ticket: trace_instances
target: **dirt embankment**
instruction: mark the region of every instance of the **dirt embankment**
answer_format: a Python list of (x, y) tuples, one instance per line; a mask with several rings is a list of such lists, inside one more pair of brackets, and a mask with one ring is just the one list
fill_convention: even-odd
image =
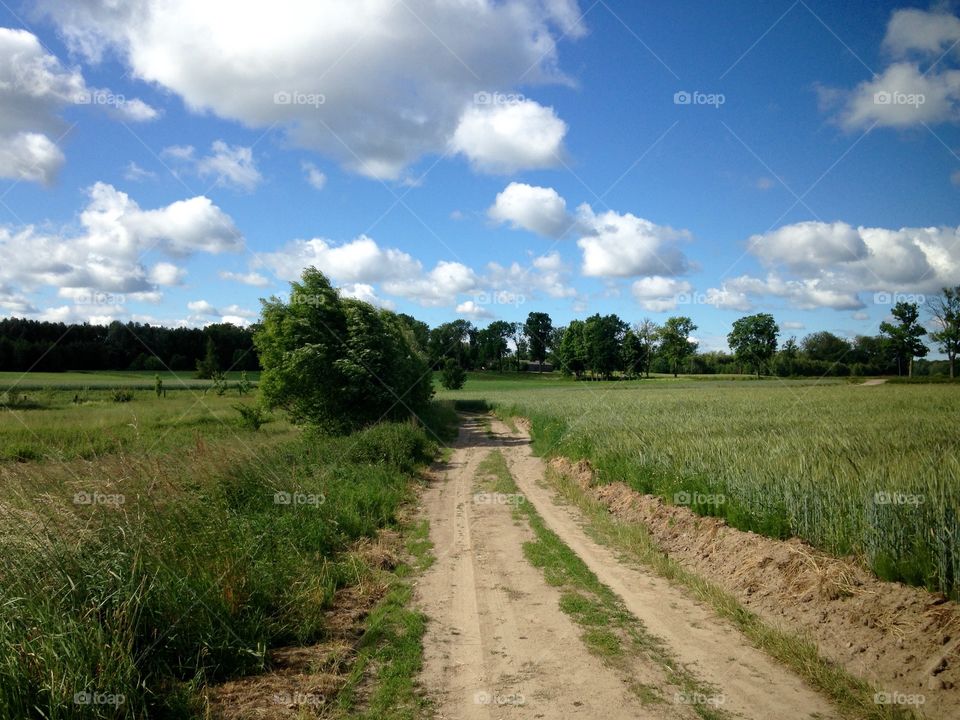
[(645, 524), (660, 547), (685, 567), (719, 585), (768, 622), (813, 637), (824, 655), (839, 662), (853, 674), (869, 680), (891, 693), (925, 698), (920, 710), (930, 718), (960, 718), (960, 605), (921, 589), (880, 580), (852, 559), (831, 557), (796, 539), (780, 541), (731, 528), (722, 519), (699, 516), (685, 508), (668, 505), (655, 496), (642, 495), (620, 482), (596, 486), (590, 464), (555, 457), (550, 464), (559, 471), (573, 477), (620, 520)]

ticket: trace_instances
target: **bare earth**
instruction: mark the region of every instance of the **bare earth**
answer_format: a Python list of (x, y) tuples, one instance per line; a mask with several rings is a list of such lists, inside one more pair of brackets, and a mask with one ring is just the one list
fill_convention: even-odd
[(521, 545), (533, 537), (525, 521), (514, 521), (509, 505), (473, 503), (477, 467), (493, 447), (502, 450), (521, 494), (534, 505), (546, 523), (624, 603), (652, 634), (661, 637), (672, 654), (698, 677), (718, 688), (721, 709), (736, 716), (761, 719), (836, 718), (833, 707), (799, 678), (750, 645), (734, 628), (660, 578), (619, 561), (613, 552), (586, 536), (573, 509), (555, 504), (553, 492), (541, 484), (546, 468), (542, 460), (532, 455), (527, 436), (512, 433), (500, 422), (493, 420), (494, 437), (488, 437), (475, 419), (464, 424), (449, 463), (442, 467), (422, 498), (423, 512), (430, 523), (436, 561), (417, 585), (417, 603), (429, 618), (421, 685), (436, 700), (439, 718), (541, 718), (572, 717), (618, 719), (696, 717), (692, 707), (677, 701), (658, 666), (636, 667), (630, 674), (646, 684), (662, 682), (664, 702), (643, 704), (625, 677), (588, 652), (580, 638), (582, 631), (559, 607), (560, 591), (545, 582), (541, 571), (526, 560)]

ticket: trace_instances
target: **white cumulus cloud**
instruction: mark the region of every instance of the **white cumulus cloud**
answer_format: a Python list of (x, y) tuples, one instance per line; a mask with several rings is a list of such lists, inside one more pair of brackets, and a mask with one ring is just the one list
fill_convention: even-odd
[(0, 27), (0, 177), (51, 184), (66, 160), (57, 140), (69, 129), (59, 114), (67, 107), (87, 105), (96, 108), (105, 108), (125, 119), (136, 121), (153, 119), (157, 114), (155, 110), (141, 101), (134, 99), (127, 100), (106, 90), (88, 87), (79, 68), (65, 68), (59, 60), (44, 49), (36, 36), (25, 30)]
[(563, 141), (568, 126), (557, 116), (552, 108), (542, 106), (530, 99), (514, 103), (469, 107), (461, 118), (451, 141), (451, 149), (466, 156), (474, 168), (482, 172), (497, 174), (511, 174), (521, 170), (552, 167), (560, 164), (564, 150)]
[(515, 229), (525, 229), (545, 237), (560, 238), (572, 227), (574, 220), (568, 212), (565, 200), (552, 188), (533, 186), (523, 183), (513, 182), (497, 195), (495, 202), (487, 211), (490, 218), (499, 223), (508, 223)]
[[(478, 92), (510, 89), (522, 76), (525, 84), (568, 81), (559, 70), (558, 41), (584, 35), (576, 0), (511, 0), (418, 0), (345, 3), (334, 0), (275, 0), (266, 11), (261, 4), (216, 0), (140, 0), (128, 3), (105, 0), (65, 3), (55, 0), (38, 1), (73, 50), (94, 61), (114, 52), (136, 77), (177, 94), (192, 111), (212, 113), (254, 128), (282, 127), (293, 144), (329, 155), (353, 171), (377, 178), (400, 178), (405, 168), (426, 153), (443, 153), (458, 130), (476, 126), (471, 120), (460, 122), (465, 107)], [(510, 111), (528, 115), (512, 124), (540, 149), (521, 153), (541, 167), (562, 123), (550, 111), (535, 104)], [(494, 133), (466, 133), (462, 138), (478, 167), (517, 165), (501, 154), (511, 141)]]

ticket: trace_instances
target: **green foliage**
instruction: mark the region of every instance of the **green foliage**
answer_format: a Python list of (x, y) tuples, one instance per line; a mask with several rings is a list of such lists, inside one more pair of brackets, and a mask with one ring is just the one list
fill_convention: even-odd
[(523, 331), (527, 341), (530, 358), (542, 365), (545, 361), (552, 342), (554, 331), (551, 318), (547, 313), (539, 312), (530, 312), (523, 327)]
[(222, 396), (226, 393), (228, 386), (225, 373), (216, 369), (211, 376), (212, 386), (217, 396)]
[(660, 353), (667, 362), (673, 374), (677, 375), (683, 363), (693, 355), (697, 346), (696, 342), (690, 340), (690, 335), (698, 328), (690, 318), (683, 316), (669, 317), (659, 330), (658, 335), (660, 346)]
[[(341, 438), (315, 436), (271, 447), (259, 447), (253, 458), (246, 444), (225, 445), (212, 455), (172, 455), (162, 464), (130, 457), (123, 464), (123, 505), (75, 503), (74, 493), (92, 491), (98, 481), (104, 493), (116, 493), (105, 471), (52, 485), (42, 474), (22, 477), (5, 491), (5, 512), (0, 514), (0, 597), (0, 717), (78, 720), (94, 717), (199, 717), (191, 693), (193, 687), (264, 669), (269, 648), (290, 644), (308, 644), (324, 638), (324, 615), (339, 587), (357, 581), (357, 565), (344, 553), (361, 537), (373, 537), (381, 527), (396, 525), (400, 504), (410, 498), (410, 476), (403, 471), (429, 460), (432, 446), (422, 431), (407, 424), (380, 428)], [(122, 706), (75, 704), (74, 693), (93, 690), (125, 696)], [(361, 448), (350, 457), (353, 442)]]
[(238, 403), (232, 406), (239, 413), (241, 426), (255, 431), (260, 429), (268, 420), (267, 414), (260, 405), (251, 404)]
[(765, 312), (741, 318), (734, 322), (732, 331), (728, 335), (728, 343), (737, 358), (753, 367), (758, 377), (767, 364), (773, 357), (777, 349), (778, 326), (772, 315)]
[(436, 453), (437, 447), (422, 430), (409, 423), (383, 423), (371, 427), (352, 436), (350, 447), (343, 457), (346, 461), (359, 464), (385, 465), (407, 472), (412, 472), (416, 467), (429, 463)]
[(237, 384), (238, 392), (240, 396), (251, 393), (252, 386), (247, 376), (247, 372), (245, 370), (241, 372), (240, 379)]
[(606, 379), (611, 378), (615, 370), (621, 369), (621, 360), (620, 349), (624, 334), (628, 327), (618, 316), (614, 314), (603, 316), (596, 314), (587, 319), (583, 326), (583, 340), (586, 350), (586, 359), (587, 367), (594, 373)]
[(952, 379), (955, 375), (955, 363), (956, 357), (960, 352), (960, 285), (952, 288), (944, 287), (941, 296), (931, 299), (928, 304), (928, 308), (938, 329), (930, 333), (931, 339), (938, 344), (938, 349), (947, 356), (949, 364), (949, 372)]
[(566, 375), (573, 375), (579, 378), (587, 368), (587, 351), (584, 322), (580, 320), (572, 320), (566, 328), (562, 328), (557, 335), (557, 345), (554, 351), (554, 356), (560, 370)]
[(219, 370), (219, 361), (217, 357), (216, 346), (212, 336), (207, 337), (205, 355), (203, 359), (197, 361), (196, 368), (196, 377), (199, 379), (212, 379)]
[(428, 365), (412, 343), (408, 327), (394, 314), (357, 300), (340, 298), (325, 276), (314, 268), (307, 268), (299, 282), (292, 283), (289, 303), (274, 297), (264, 302), (262, 321), (254, 336), (263, 367), (260, 389), (268, 406), (285, 408), (294, 422), (315, 424), (326, 432), (343, 433), (385, 419), (403, 419), (424, 410), (432, 394)]
[(162, 379), (159, 374), (156, 374), (154, 380), (154, 390), (157, 398), (160, 398), (163, 394), (163, 383)]
[(889, 347), (897, 361), (898, 375), (903, 375), (903, 366), (906, 362), (910, 368), (908, 373), (912, 375), (912, 368), (913, 358), (926, 356), (930, 350), (923, 344), (921, 339), (927, 332), (918, 321), (919, 315), (919, 307), (914, 303), (898, 302), (890, 312), (898, 322), (894, 324), (885, 321), (880, 324), (880, 331), (886, 336)]
[(131, 402), (135, 397), (132, 390), (121, 388), (116, 388), (112, 394), (112, 400), (116, 403), (124, 403)]
[(440, 378), (441, 385), (448, 390), (458, 390), (462, 388), (466, 381), (466, 373), (462, 367), (453, 358), (447, 358), (442, 368)]

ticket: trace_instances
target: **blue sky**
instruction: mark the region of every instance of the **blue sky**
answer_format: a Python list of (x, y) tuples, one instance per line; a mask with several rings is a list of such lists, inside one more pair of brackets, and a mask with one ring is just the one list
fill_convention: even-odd
[(957, 6), (871, 2), (689, 2), (657, 3), (523, 0), (467, 3), (385, 0), (363, 4), (282, 0), (263, 5), (175, 0), (161, 13), (155, 0), (123, 4), (86, 0), (77, 3), (33, 2), (0, 6), (0, 313), (63, 321), (119, 319), (190, 325), (255, 319), (260, 297), (281, 292), (306, 264), (315, 264), (348, 293), (437, 324), (454, 318), (522, 320), (530, 310), (547, 310), (558, 324), (596, 312), (615, 312), (630, 322), (684, 313), (694, 318), (703, 348), (723, 348), (731, 322), (748, 312), (773, 312), (786, 337), (826, 329), (847, 335), (874, 334), (894, 299), (917, 299), (960, 281), (960, 22)]

